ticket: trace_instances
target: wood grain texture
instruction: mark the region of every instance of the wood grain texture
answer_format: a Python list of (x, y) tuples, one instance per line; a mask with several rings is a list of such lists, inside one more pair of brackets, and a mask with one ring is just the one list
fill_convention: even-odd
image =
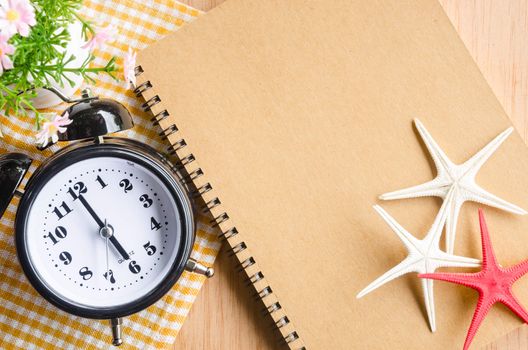
[[(528, 143), (528, 0), (439, 0), (478, 66), (515, 126)], [(174, 345), (174, 349), (272, 349), (278, 347), (277, 338), (271, 327), (270, 323), (261, 316), (259, 304), (255, 303), (234, 268), (233, 262), (222, 253), (215, 266), (217, 275), (206, 283), (197, 300)], [(485, 348), (487, 350), (509, 350), (528, 349), (528, 327), (522, 326), (517, 330), (499, 339)], [(181, 0), (203, 11), (208, 11), (226, 0)]]

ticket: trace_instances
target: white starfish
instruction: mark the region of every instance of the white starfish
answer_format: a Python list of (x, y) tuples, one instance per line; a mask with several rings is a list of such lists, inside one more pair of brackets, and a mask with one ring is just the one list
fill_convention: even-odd
[(458, 165), (450, 161), (419, 120), (414, 118), (414, 123), (436, 166), (437, 174), (433, 180), (419, 185), (381, 195), (379, 198), (383, 200), (389, 200), (430, 196), (445, 198), (449, 191), (454, 190), (452, 200), (448, 203), (449, 207), (446, 225), (446, 252), (453, 254), (457, 222), (461, 206), (466, 201), (472, 201), (487, 205), (517, 214), (526, 215), (525, 210), (498, 197), (481, 188), (475, 181), (476, 174), (487, 160), (513, 131), (512, 127), (505, 130), (467, 161)]
[[(374, 208), (398, 236), (404, 244), (408, 251), (408, 256), (397, 265), (376, 279), (358, 294), (356, 298), (360, 298), (388, 282), (405, 274), (414, 272), (417, 273), (431, 273), (441, 267), (476, 267), (480, 265), (480, 261), (476, 259), (452, 255), (440, 250), (439, 246), (439, 242), (446, 219), (447, 215), (447, 206), (445, 201), (424, 239), (420, 240), (414, 237), (383, 209), (379, 206), (375, 204)], [(432, 280), (426, 279), (421, 279), (422, 286), (427, 314), (431, 331), (435, 333), (436, 327), (433, 288)], [(452, 192), (447, 195), (451, 196)]]

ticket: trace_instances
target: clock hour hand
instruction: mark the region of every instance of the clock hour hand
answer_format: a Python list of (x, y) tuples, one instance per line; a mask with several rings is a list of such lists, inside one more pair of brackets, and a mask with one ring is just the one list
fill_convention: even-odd
[[(105, 224), (99, 217), (95, 212), (88, 202), (86, 200), (82, 194), (81, 193), (78, 197), (78, 198), (83, 205), (97, 223), (100, 229), (101, 229), (105, 228)], [(119, 242), (112, 233), (112, 234), (109, 238), (109, 240), (116, 249), (120, 254), (124, 260), (129, 260), (130, 256)]]
[(90, 214), (92, 217), (97, 223), (100, 229), (101, 228), (105, 227), (104, 223), (95, 212), (93, 209), (86, 200), (82, 194), (78, 196), (78, 198), (81, 202), (85, 208)]

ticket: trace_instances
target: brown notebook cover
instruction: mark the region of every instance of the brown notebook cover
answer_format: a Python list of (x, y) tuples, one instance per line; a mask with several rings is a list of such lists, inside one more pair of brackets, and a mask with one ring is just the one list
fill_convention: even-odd
[[(202, 18), (138, 54), (142, 72), (137, 83), (151, 109), (214, 216), (266, 306), (278, 323), (285, 314), (290, 322), (279, 328), (292, 349), (442, 349), (461, 348), (477, 301), (476, 291), (436, 281), (435, 285), (437, 333), (429, 332), (419, 279), (414, 274), (392, 281), (358, 301), (355, 294), (406, 256), (405, 246), (371, 207), (378, 203), (412, 233), (421, 239), (431, 225), (442, 201), (435, 197), (384, 202), (377, 199), (380, 194), (430, 180), (436, 174), (430, 158), (411, 121), (418, 116), (451, 160), (460, 164), (511, 124), (436, 0), (405, 1), (373, 0), (230, 0)], [(528, 152), (520, 137), (514, 133), (483, 166), (476, 180), (483, 188), (521, 207), (528, 208)], [(528, 257), (528, 218), (484, 207), (498, 260), (506, 267)], [(481, 258), (477, 204), (465, 203), (460, 215), (455, 254)], [(494, 306), (472, 345), (474, 349), (522, 324), (508, 309)], [(514, 292), (528, 305), (528, 277), (517, 282)]]

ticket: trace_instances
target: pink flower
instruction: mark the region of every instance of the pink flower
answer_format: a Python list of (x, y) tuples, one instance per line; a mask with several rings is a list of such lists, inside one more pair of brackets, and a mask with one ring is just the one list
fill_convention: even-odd
[(36, 24), (35, 11), (29, 0), (0, 0), (0, 28), (3, 34), (7, 35), (9, 37), (17, 33), (24, 37), (29, 35), (30, 26), (34, 26)]
[(69, 119), (69, 115), (67, 111), (64, 115), (52, 114), (48, 116), (47, 121), (44, 122), (41, 129), (36, 136), (37, 141), (36, 141), (39, 146), (44, 147), (48, 144), (51, 138), (52, 143), (56, 143), (58, 140), (58, 134), (63, 133), (67, 130), (66, 126), (70, 125), (73, 121)]
[(130, 48), (129, 47), (127, 55), (124, 57), (123, 70), (125, 80), (131, 87), (132, 88), (135, 86), (136, 82), (135, 70), (136, 64), (136, 57), (137, 53)]
[(5, 35), (1, 33), (0, 34), (0, 76), (2, 75), (4, 70), (11, 69), (13, 68), (13, 64), (11, 60), (7, 55), (9, 55), (13, 54), (15, 50), (14, 46), (8, 43), (9, 38)]
[(110, 24), (105, 27), (97, 27), (95, 32), (89, 41), (86, 42), (81, 48), (87, 48), (90, 50), (100, 47), (105, 43), (110, 43), (114, 41), (118, 33), (118, 31), (116, 27)]

